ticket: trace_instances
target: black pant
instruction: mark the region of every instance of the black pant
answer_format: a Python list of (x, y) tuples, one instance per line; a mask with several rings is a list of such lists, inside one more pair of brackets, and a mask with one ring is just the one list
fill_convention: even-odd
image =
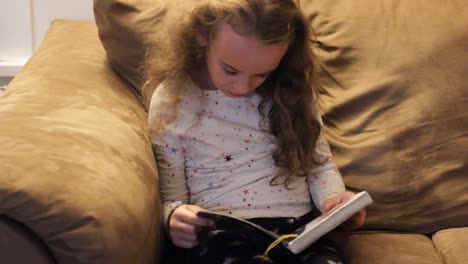
[[(205, 264), (232, 263), (259, 263), (286, 263), (315, 264), (342, 263), (340, 251), (331, 237), (335, 231), (316, 242), (296, 256), (285, 248), (280, 246), (276, 247), (265, 257), (263, 254), (271, 241), (252, 241), (250, 236), (240, 234), (234, 230), (223, 230), (210, 234), (206, 243), (200, 243), (203, 245), (189, 250), (178, 248), (172, 245), (165, 251), (165, 264), (201, 263)], [(282, 217), (280, 218), (259, 218), (249, 219), (249, 221), (280, 234), (288, 234), (293, 232), (317, 216), (317, 212), (311, 212), (303, 216), (295, 218)], [(342, 238), (344, 233), (340, 231), (340, 235)]]

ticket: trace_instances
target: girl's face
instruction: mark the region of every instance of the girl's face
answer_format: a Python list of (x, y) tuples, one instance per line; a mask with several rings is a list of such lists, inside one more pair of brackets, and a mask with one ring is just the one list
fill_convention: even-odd
[(254, 36), (243, 36), (236, 33), (229, 24), (223, 24), (214, 39), (208, 40), (200, 35), (197, 40), (201, 46), (206, 47), (206, 66), (205, 77), (207, 89), (217, 89), (227, 96), (232, 97), (240, 97), (250, 94), (264, 82), (270, 73), (276, 69), (287, 50), (288, 44), (267, 44), (263, 43)]

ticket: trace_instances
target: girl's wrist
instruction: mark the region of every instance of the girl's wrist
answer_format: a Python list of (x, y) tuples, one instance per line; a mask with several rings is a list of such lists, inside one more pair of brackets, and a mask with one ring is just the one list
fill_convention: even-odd
[(181, 206), (185, 204), (184, 202), (180, 201), (175, 201), (171, 203), (170, 203), (167, 208), (167, 224), (169, 224), (169, 221), (171, 216), (176, 209)]

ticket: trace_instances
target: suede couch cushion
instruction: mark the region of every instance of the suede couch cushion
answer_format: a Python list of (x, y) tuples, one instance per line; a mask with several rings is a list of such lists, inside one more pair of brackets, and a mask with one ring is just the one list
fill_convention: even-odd
[(467, 58), (468, 36), (468, 11), (465, 0), (431, 1), (418, 0), (408, 1), (336, 0), (300, 1), (316, 32), (316, 43), (314, 49), (319, 58), (321, 67), (321, 82), (324, 88), (320, 100), (326, 131), (335, 159), (350, 189), (370, 191), (375, 201), (368, 209), (367, 229), (386, 229), (424, 233), (431, 233), (444, 228), (468, 226), (468, 62)]
[(10, 219), (7, 217), (2, 215), (0, 218), (0, 263), (28, 264), (32, 263), (37, 264), (54, 264), (55, 261), (49, 250), (42, 240), (38, 239), (31, 231), (19, 223)]
[(351, 235), (344, 253), (345, 257), (345, 263), (350, 264), (377, 263), (394, 264), (407, 263), (432, 264), (453, 263), (451, 262), (442, 262), (436, 251), (430, 238), (424, 235), (412, 234), (386, 233), (363, 233)]
[(95, 18), (99, 31), (99, 36), (106, 51), (110, 62), (112, 66), (120, 76), (136, 90), (137, 94), (141, 94), (141, 90), (143, 73), (141, 67), (145, 57), (146, 47), (149, 45), (157, 45), (157, 41), (162, 41), (166, 37), (185, 11), (190, 9), (197, 0), (173, 0), (169, 1), (163, 0), (94, 0), (94, 10)]
[(463, 264), (467, 262), (468, 258), (468, 252), (467, 248), (468, 242), (468, 227), (463, 228), (458, 228), (448, 229), (440, 231), (433, 235), (433, 241), (437, 250), (439, 254), (443, 260), (443, 263), (458, 264)]
[(59, 263), (153, 263), (159, 253), (161, 208), (159, 203), (156, 167), (147, 131), (146, 114), (140, 103), (109, 67), (105, 52), (100, 43), (95, 25), (91, 23), (67, 21), (55, 21), (39, 49), (10, 84), (0, 101), (0, 214), (4, 214), (28, 227), (43, 240)]
[[(348, 188), (355, 191), (368, 190), (376, 201), (368, 209), (367, 229), (380, 229), (429, 233), (448, 227), (466, 226), (468, 215), (468, 184), (467, 177), (468, 147), (468, 92), (468, 61), (465, 56), (468, 39), (468, 11), (465, 0), (432, 1), (416, 0), (412, 1), (336, 0), (300, 0), (300, 5), (316, 32), (316, 43), (314, 50), (321, 62), (321, 81), (325, 92), (320, 96), (325, 129), (334, 154)], [(144, 40), (146, 35), (150, 40), (168, 33), (172, 25), (193, 2), (181, 0), (170, 1), (156, 0), (96, 0), (94, 8), (101, 39), (106, 48), (109, 59), (118, 72), (138, 88), (141, 82), (134, 80), (141, 73), (137, 70), (144, 58)]]

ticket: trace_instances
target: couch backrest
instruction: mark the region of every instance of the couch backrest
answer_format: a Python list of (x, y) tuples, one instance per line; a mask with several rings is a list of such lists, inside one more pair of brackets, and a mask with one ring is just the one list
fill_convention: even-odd
[[(468, 62), (467, 58), (468, 36), (468, 11), (465, 0), (430, 1), (420, 0), (405, 1), (345, 0), (301, 0), (300, 4), (316, 33), (314, 49), (320, 60), (321, 70), (320, 80), (325, 90), (320, 99), (327, 136), (348, 188), (369, 191), (375, 200), (374, 204), (368, 208), (367, 228), (429, 233), (446, 227), (465, 226), (468, 222), (468, 166), (468, 115)], [(137, 87), (141, 84), (137, 70), (143, 58), (143, 40), (145, 36), (155, 36), (169, 32), (170, 27), (195, 1), (131, 0), (123, 1), (95, 0), (95, 12), (101, 38), (110, 61), (121, 75)]]
[(94, 10), (95, 18), (99, 31), (99, 36), (107, 53), (109, 62), (116, 72), (135, 90), (137, 95), (141, 95), (143, 82), (143, 71), (142, 66), (147, 52), (146, 47), (152, 45), (158, 45), (158, 41), (166, 39), (175, 25), (184, 13), (192, 7), (196, 0), (173, 0), (169, 1), (159, 0), (96, 0), (94, 3)]
[(345, 0), (337, 1), (316, 0), (302, 2), (302, 7), (309, 16), (316, 35), (315, 51), (321, 62), (321, 81), (325, 89), (320, 101), (327, 133), (335, 158), (344, 176), (348, 187), (358, 190), (364, 189), (369, 191), (377, 202), (369, 208), (368, 228), (431, 232), (445, 227), (464, 226), (468, 223), (468, 80), (468, 10), (464, 0), (436, 1), (397, 1)]

